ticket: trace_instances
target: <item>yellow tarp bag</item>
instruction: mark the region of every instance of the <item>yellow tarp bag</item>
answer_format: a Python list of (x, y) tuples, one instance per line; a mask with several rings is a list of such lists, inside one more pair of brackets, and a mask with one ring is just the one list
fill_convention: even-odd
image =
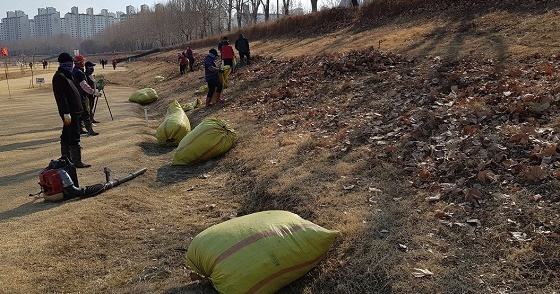
[(195, 94), (203, 94), (208, 92), (208, 86), (206, 83), (205, 85), (201, 85), (195, 92)]
[(160, 145), (168, 147), (173, 146), (177, 146), (180, 142), (191, 130), (190, 122), (188, 118), (183, 109), (177, 100), (174, 100), (172, 104), (168, 107), (166, 115), (163, 122), (159, 126), (156, 131), (156, 137)]
[(231, 71), (232, 71), (230, 66), (229, 65), (225, 65), (221, 67), (222, 73), (219, 73), (219, 79), (222, 84), (224, 89), (228, 87), (229, 75), (230, 77)]
[(152, 88), (144, 88), (133, 92), (129, 99), (129, 101), (142, 104), (147, 104), (155, 101), (159, 98), (157, 92)]
[(205, 161), (218, 156), (228, 151), (232, 146), (235, 140), (236, 136), (235, 130), (228, 125), (225, 121), (215, 118), (205, 119), (182, 139), (177, 148), (172, 163), (174, 165), (187, 165)]
[(240, 293), (273, 293), (302, 276), (310, 270), (325, 256), (338, 232), (326, 229), (290, 212), (276, 210), (255, 213), (237, 218), (212, 226), (198, 234), (189, 245), (186, 255), (186, 263), (194, 271), (201, 275), (208, 277), (217, 291), (221, 293), (233, 294)]
[(184, 111), (192, 110), (196, 108), (200, 108), (202, 106), (202, 102), (201, 99), (197, 98), (196, 100), (188, 103), (186, 103), (181, 106)]

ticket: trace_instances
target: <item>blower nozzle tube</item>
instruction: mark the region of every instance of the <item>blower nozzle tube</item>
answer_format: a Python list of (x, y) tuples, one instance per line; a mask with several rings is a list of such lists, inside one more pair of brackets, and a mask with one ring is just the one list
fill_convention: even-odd
[(147, 168), (142, 168), (123, 177), (119, 179), (111, 180), (105, 183), (105, 190), (115, 187), (136, 177), (146, 172)]

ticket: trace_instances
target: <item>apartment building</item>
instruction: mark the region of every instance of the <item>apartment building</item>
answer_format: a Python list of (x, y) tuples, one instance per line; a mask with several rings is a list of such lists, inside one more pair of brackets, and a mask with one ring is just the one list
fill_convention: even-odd
[[(126, 7), (127, 13), (119, 12), (111, 13), (106, 9), (102, 9), (99, 14), (94, 14), (94, 10), (90, 7), (86, 9), (86, 13), (80, 13), (77, 6), (72, 7), (70, 11), (61, 18), (60, 13), (54, 7), (38, 8), (38, 14), (30, 20), (24, 12), (19, 10), (15, 11), (7, 11), (7, 18), (2, 18), (0, 24), (0, 41), (8, 41), (24, 39), (30, 37), (42, 37), (55, 36), (61, 34), (65, 34), (77, 39), (90, 39), (119, 22), (134, 18), (136, 14), (136, 9), (130, 5)], [(148, 5), (143, 5), (141, 9), (149, 9)]]
[(55, 8), (51, 7), (44, 8), (39, 8), (38, 13), (33, 19), (34, 25), (29, 26), (32, 29), (31, 36), (38, 36), (45, 37), (49, 36), (58, 35), (61, 33), (61, 23), (60, 13)]
[(30, 37), (30, 22), (28, 18), (27, 14), (20, 10), (10, 11), (6, 12), (7, 17), (1, 19), (2, 25), (2, 33), (0, 36), (3, 37), (2, 41), (10, 41), (24, 39)]

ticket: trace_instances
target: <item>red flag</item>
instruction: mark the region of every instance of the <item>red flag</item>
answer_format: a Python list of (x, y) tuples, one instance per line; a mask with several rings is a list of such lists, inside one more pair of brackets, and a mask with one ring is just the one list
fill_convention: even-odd
[(4, 47), (2, 47), (1, 49), (0, 47), (1, 56), (4, 57), (8, 56), (8, 48)]

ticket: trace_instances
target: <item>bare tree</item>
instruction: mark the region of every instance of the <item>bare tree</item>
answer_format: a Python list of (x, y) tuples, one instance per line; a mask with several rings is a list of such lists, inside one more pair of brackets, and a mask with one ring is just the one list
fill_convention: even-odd
[(264, 0), (267, 2), (263, 2), (262, 0), (261, 1), (263, 4), (264, 9), (265, 21), (268, 21), (270, 16), (270, 0)]
[(313, 12), (317, 12), (318, 10), (318, 0), (311, 0), (311, 11)]
[(230, 31), (231, 31), (232, 16), (233, 4), (233, 0), (228, 0), (227, 11), (228, 16), (227, 25), (227, 30)]
[(257, 22), (258, 10), (260, 6), (261, 2), (262, 4), (261, 0), (248, 0), (250, 1), (251, 9), (251, 17), (252, 15), (251, 22), (252, 24), (256, 24)]
[(290, 14), (289, 11), (291, 6), (291, 2), (290, 1), (292, 0), (282, 0), (283, 7), (282, 5), (283, 10), (283, 14), (286, 15), (286, 16)]

